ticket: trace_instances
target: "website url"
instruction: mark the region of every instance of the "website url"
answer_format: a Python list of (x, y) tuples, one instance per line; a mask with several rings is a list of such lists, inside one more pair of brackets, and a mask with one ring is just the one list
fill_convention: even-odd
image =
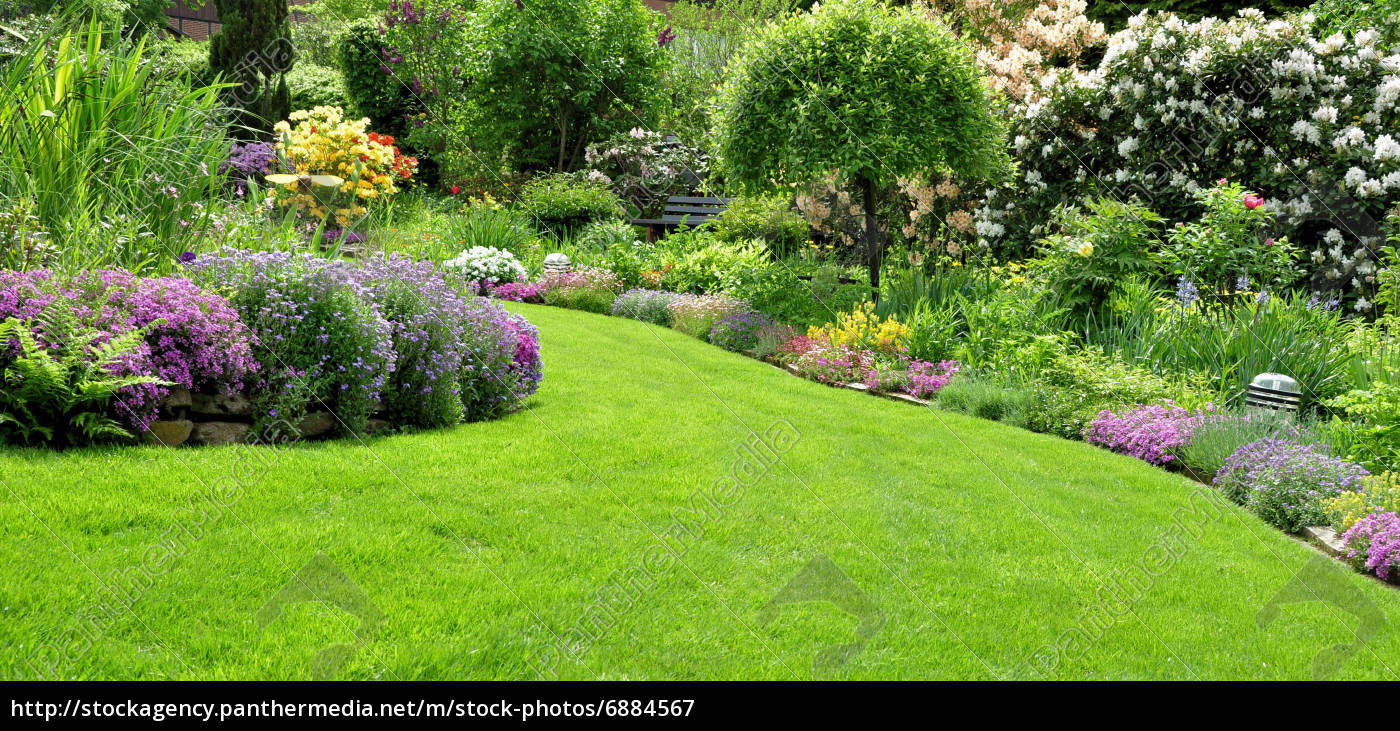
[(74, 698), (63, 702), (11, 701), (11, 718), (41, 719), (46, 722), (58, 719), (97, 719), (122, 718), (154, 721), (196, 719), (206, 722), (219, 722), (236, 719), (265, 718), (514, 718), (524, 722), (534, 719), (567, 718), (688, 717), (694, 705), (694, 699), (601, 699), (595, 702), (564, 702), (540, 700), (518, 703), (502, 700), (486, 702), (450, 700), (442, 701), (419, 700), (410, 702), (378, 703), (350, 700), (338, 703), (265, 701), (233, 703), (153, 703), (128, 700), (123, 702), (83, 700)]

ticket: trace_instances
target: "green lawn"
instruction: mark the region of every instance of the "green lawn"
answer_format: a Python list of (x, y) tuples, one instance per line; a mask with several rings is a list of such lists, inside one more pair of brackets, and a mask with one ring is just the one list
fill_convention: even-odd
[[(1199, 484), (1097, 448), (800, 380), (766, 365), (642, 323), (542, 307), (516, 306), (541, 328), (547, 377), (529, 408), (500, 421), (420, 434), (274, 448), (123, 448), (71, 452), (0, 450), (0, 677), (267, 679), (301, 678), (466, 679), (557, 677), (617, 679), (1037, 677), (1033, 665), (1058, 678), (1311, 678), (1316, 655), (1335, 645), (1356, 643), (1332, 677), (1394, 679), (1400, 668), (1400, 591), (1336, 565), (1234, 507), (1221, 508)], [(1297, 573), (1323, 602), (1294, 603), (1262, 628), (1255, 618)], [(757, 434), (785, 450), (770, 467), (737, 451)], [(1113, 583), (1129, 587), (1126, 603), (1103, 598)], [(260, 614), (286, 585), (291, 601)], [(813, 601), (768, 605), (783, 596)]]

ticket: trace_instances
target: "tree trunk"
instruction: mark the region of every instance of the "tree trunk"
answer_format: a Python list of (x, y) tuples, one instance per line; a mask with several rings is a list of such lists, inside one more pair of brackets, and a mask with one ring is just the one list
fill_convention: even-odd
[(878, 234), (876, 220), (876, 195), (873, 181), (867, 178), (860, 178), (857, 182), (862, 194), (864, 214), (866, 254), (869, 270), (873, 301), (878, 302), (880, 291), (880, 272), (882, 261), (882, 242)]

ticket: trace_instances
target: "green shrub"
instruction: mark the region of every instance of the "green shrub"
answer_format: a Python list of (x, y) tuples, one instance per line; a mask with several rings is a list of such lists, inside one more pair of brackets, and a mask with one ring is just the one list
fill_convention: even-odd
[(792, 267), (784, 263), (763, 262), (758, 265), (732, 269), (723, 276), (725, 292), (748, 301), (752, 306), (775, 320), (805, 327), (822, 325), (833, 320), (837, 313), (852, 311), (855, 306), (869, 299), (869, 286), (862, 284), (841, 284), (838, 279), (839, 271), (833, 268), (816, 269), (809, 280), (800, 279)]
[(286, 77), (290, 98), (290, 106), (292, 110), (312, 109), (318, 106), (335, 106), (343, 108), (349, 106), (348, 97), (340, 72), (336, 69), (301, 62)]
[(713, 221), (712, 228), (716, 237), (725, 242), (733, 243), (761, 239), (776, 259), (795, 254), (809, 239), (810, 229), (805, 219), (792, 207), (789, 197), (781, 194), (765, 195), (739, 196), (731, 199), (725, 211)]
[(1186, 408), (1193, 408), (1206, 404), (1208, 398), (1198, 379), (1183, 378), (1169, 380), (1144, 368), (1132, 366), (1118, 359), (1095, 351), (1078, 350), (1053, 357), (1030, 387), (1036, 395), (1026, 414), (1026, 426), (1034, 431), (1049, 433), (1072, 439), (1080, 438), (1084, 427), (1102, 410), (1141, 404), (1153, 404), (1171, 400)]
[(1280, 292), (1296, 281), (1301, 274), (1295, 263), (1299, 251), (1285, 239), (1267, 238), (1266, 233), (1274, 218), (1262, 205), (1262, 198), (1254, 196), (1237, 183), (1225, 183), (1201, 190), (1196, 195), (1204, 210), (1199, 222), (1181, 223), (1169, 229), (1163, 258), (1173, 273), (1206, 289), (1208, 293), (1227, 293), (1244, 290)]
[[(475, 29), (468, 64), (461, 72), (473, 81), (464, 88), (462, 124), (471, 147), (478, 150), (503, 150), (514, 169), (571, 171), (582, 167), (587, 144), (636, 127), (651, 127), (665, 94), (660, 75), (667, 51), (657, 38), (663, 22), (638, 0), (531, 0), (523, 7), (510, 0), (482, 0), (473, 11)], [(439, 62), (440, 52), (428, 60)]]
[(666, 288), (674, 291), (700, 294), (724, 292), (734, 288), (737, 273), (770, 266), (766, 254), (760, 246), (751, 241), (740, 243), (724, 243), (707, 230), (699, 229), (674, 234), (664, 239), (662, 259), (668, 268), (663, 279)]
[(1074, 207), (1062, 208), (1056, 212), (1057, 225), (1061, 232), (1041, 240), (1044, 273), (1053, 289), (1063, 294), (1063, 304), (1081, 317), (1089, 310), (1098, 308), (1125, 278), (1136, 276), (1156, 279), (1161, 269), (1153, 258), (1154, 246), (1161, 236), (1161, 217), (1145, 206), (1101, 198), (1088, 203), (1086, 212)]
[(186, 40), (164, 42), (151, 46), (151, 63), (158, 67), (156, 77), (160, 79), (177, 79), (186, 74), (193, 89), (215, 83), (216, 75), (210, 65), (207, 44)]
[(382, 46), (376, 21), (370, 18), (361, 18), (348, 23), (336, 42), (337, 60), (348, 101), (355, 117), (369, 117), (372, 129), (401, 138), (406, 130), (407, 118), (418, 111), (420, 107), (404, 84), (398, 83), (388, 74), (383, 71), (384, 62), (381, 52)]
[(622, 205), (616, 195), (605, 186), (565, 174), (541, 176), (530, 181), (522, 188), (517, 204), (520, 210), (528, 216), (539, 231), (558, 238), (574, 235), (589, 223), (620, 220), (622, 216)]
[(1376, 473), (1400, 468), (1400, 386), (1378, 382), (1365, 389), (1352, 390), (1327, 402), (1325, 406), (1339, 414), (1328, 426), (1326, 431), (1346, 437), (1347, 446), (1343, 456)]
[(599, 220), (587, 223), (571, 241), (577, 247), (601, 251), (606, 251), (616, 247), (628, 247), (637, 239), (637, 228), (622, 220)]

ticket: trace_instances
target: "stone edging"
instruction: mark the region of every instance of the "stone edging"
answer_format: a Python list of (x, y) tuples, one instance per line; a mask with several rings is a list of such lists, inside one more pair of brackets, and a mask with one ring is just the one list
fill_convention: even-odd
[[(896, 400), (923, 406), (929, 406), (932, 402), (906, 394), (877, 391), (872, 389), (864, 383), (855, 382), (840, 384), (824, 384), (868, 393), (889, 399)], [(787, 365), (785, 370), (792, 374), (802, 378), (800, 371), (795, 365)]]

